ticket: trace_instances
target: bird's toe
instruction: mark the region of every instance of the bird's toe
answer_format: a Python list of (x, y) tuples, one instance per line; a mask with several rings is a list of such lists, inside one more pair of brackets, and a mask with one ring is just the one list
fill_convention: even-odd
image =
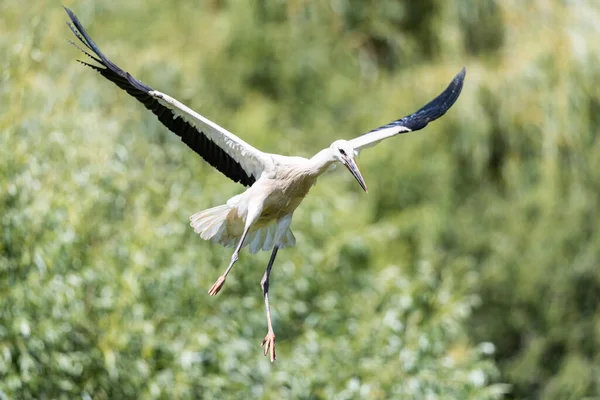
[(265, 336), (265, 337), (260, 345), (264, 347), (264, 354), (265, 356), (270, 355), (270, 362), (274, 362), (276, 358), (275, 353), (275, 337), (274, 333), (270, 332)]
[(208, 293), (210, 296), (214, 296), (219, 293), (223, 286), (225, 282), (225, 278), (224, 276), (220, 276), (218, 279), (212, 286), (208, 292)]

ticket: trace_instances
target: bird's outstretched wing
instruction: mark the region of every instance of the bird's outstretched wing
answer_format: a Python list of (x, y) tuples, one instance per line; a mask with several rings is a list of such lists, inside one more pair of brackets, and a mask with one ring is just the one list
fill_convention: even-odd
[(372, 146), (387, 138), (403, 133), (419, 130), (424, 128), (428, 123), (437, 119), (444, 115), (447, 110), (455, 103), (461, 92), (466, 72), (464, 66), (461, 71), (457, 74), (447, 88), (438, 96), (415, 113), (402, 118), (380, 127), (349, 141), (356, 151)]
[(256, 149), (225, 129), (192, 110), (172, 97), (153, 89), (136, 79), (105, 57), (98, 47), (87, 33), (74, 13), (66, 7), (65, 9), (72, 22), (67, 24), (76, 36), (91, 53), (70, 42), (101, 66), (95, 65), (79, 60), (83, 64), (94, 69), (106, 78), (134, 97), (157, 116), (160, 122), (177, 135), (193, 150), (199, 154), (202, 158), (229, 178), (246, 186), (252, 185), (268, 167), (271, 162), (270, 156)]

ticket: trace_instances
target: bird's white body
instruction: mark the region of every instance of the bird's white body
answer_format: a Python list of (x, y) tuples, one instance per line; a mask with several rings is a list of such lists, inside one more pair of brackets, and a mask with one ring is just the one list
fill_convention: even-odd
[(226, 204), (199, 212), (190, 217), (191, 225), (201, 238), (227, 246), (236, 246), (229, 266), (208, 292), (215, 296), (224, 285), (226, 277), (237, 260), (242, 247), (249, 246), (251, 252), (273, 250), (261, 283), (268, 321), (268, 332), (263, 342), (265, 354), (269, 353), (273, 362), (275, 358), (275, 339), (271, 322), (268, 296), (269, 276), (278, 249), (295, 245), (295, 239), (290, 229), (291, 220), (294, 212), (322, 174), (337, 162), (344, 164), (366, 192), (367, 187), (355, 161), (355, 156), (363, 149), (399, 134), (422, 129), (430, 122), (442, 116), (454, 103), (461, 92), (465, 75), (464, 68), (441, 94), (416, 112), (366, 133), (352, 140), (337, 140), (311, 158), (291, 157), (262, 152), (228, 131), (168, 95), (153, 89), (134, 78), (107, 58), (89, 36), (75, 15), (70, 10), (65, 9), (73, 25), (68, 24), (73, 33), (89, 51), (79, 49), (100, 66), (79, 61), (90, 67), (137, 99), (158, 118), (160, 122), (177, 135), (211, 165), (234, 181), (249, 187), (246, 191), (230, 199)]
[(230, 199), (226, 204), (196, 213), (190, 217), (191, 226), (202, 238), (229, 247), (235, 246), (242, 235), (248, 218), (258, 211), (259, 215), (252, 225), (242, 247), (248, 246), (251, 253), (272, 250), (277, 236), (281, 236), (280, 248), (290, 247), (295, 244), (295, 238), (289, 226), (293, 213), (317, 181), (318, 177), (328, 169), (335, 161), (331, 151), (327, 148), (310, 159), (299, 157), (292, 157), (270, 154), (272, 167), (265, 170), (257, 181), (244, 192)]

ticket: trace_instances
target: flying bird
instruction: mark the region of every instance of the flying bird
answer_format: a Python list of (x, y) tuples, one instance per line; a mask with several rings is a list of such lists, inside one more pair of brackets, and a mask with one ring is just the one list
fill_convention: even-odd
[(65, 9), (72, 23), (66, 23), (85, 48), (79, 47), (75, 42), (69, 41), (99, 65), (77, 60), (83, 64), (92, 68), (135, 98), (156, 115), (160, 122), (178, 136), (207, 162), (230, 179), (248, 187), (244, 192), (229, 199), (226, 204), (198, 212), (190, 217), (190, 224), (202, 239), (235, 248), (228, 267), (212, 286), (208, 292), (212, 297), (220, 292), (243, 247), (248, 246), (251, 253), (271, 250), (271, 255), (261, 282), (266, 312), (268, 332), (261, 344), (273, 363), (275, 359), (275, 336), (272, 325), (268, 294), (270, 273), (278, 250), (295, 245), (295, 239), (290, 227), (293, 213), (317, 181), (318, 177), (336, 163), (343, 164), (366, 193), (368, 188), (354, 158), (360, 151), (399, 134), (423, 129), (428, 123), (442, 117), (455, 102), (461, 93), (466, 72), (464, 68), (457, 74), (442, 93), (415, 113), (389, 123), (350, 140), (337, 140), (310, 158), (274, 154), (262, 152), (225, 129), (196, 112), (169, 95), (153, 89), (135, 78), (108, 59), (89, 36), (72, 10)]

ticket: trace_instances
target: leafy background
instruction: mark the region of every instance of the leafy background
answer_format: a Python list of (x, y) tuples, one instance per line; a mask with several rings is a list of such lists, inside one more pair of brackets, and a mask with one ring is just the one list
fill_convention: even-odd
[(81, 54), (66, 42), (73, 38), (59, 2), (2, 0), (0, 10), (0, 398), (211, 398), (386, 399), (391, 398), (464, 399), (575, 399), (600, 397), (599, 220), (600, 166), (599, 3), (595, 1), (438, 0), (224, 1), (67, 1), (108, 56), (143, 81), (174, 96), (265, 151), (309, 156), (338, 138), (354, 136), (415, 110), (442, 90), (464, 64), (468, 75), (462, 97), (448, 114), (425, 131), (393, 139), (362, 154), (359, 163), (371, 191), (365, 196), (349, 174), (339, 170), (323, 177), (295, 215), (293, 226), (299, 245), (280, 253), (271, 277), (278, 360), (273, 365), (261, 354), (260, 342), (266, 331), (259, 281), (269, 256), (243, 253), (223, 292), (213, 299), (205, 293), (227, 264), (231, 251), (200, 240), (186, 224), (191, 213), (222, 203), (243, 189), (210, 168), (126, 94), (74, 61)]

